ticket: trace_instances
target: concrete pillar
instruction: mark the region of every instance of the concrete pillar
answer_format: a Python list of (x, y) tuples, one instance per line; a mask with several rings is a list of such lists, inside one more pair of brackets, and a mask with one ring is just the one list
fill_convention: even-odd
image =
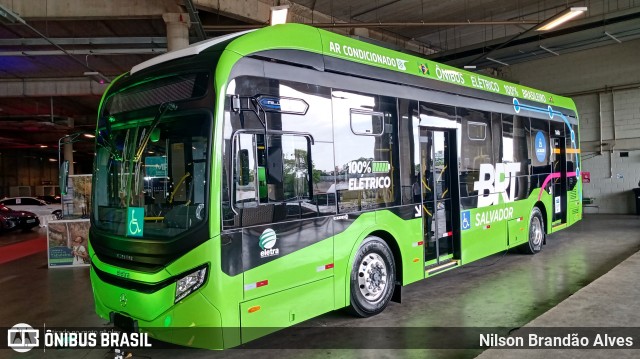
[(170, 51), (178, 50), (189, 46), (189, 30), (190, 22), (189, 15), (185, 13), (166, 13), (162, 15), (167, 28), (167, 50)]
[(65, 143), (63, 146), (63, 150), (64, 158), (62, 159), (69, 161), (69, 175), (73, 175), (74, 174), (73, 155), (73, 144), (71, 143)]

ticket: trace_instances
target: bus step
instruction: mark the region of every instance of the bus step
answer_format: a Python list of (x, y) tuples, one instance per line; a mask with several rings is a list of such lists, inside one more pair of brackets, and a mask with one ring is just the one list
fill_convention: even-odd
[(424, 269), (427, 271), (427, 275), (431, 275), (436, 274), (443, 271), (459, 265), (459, 261), (452, 260), (443, 264), (442, 263), (434, 267)]

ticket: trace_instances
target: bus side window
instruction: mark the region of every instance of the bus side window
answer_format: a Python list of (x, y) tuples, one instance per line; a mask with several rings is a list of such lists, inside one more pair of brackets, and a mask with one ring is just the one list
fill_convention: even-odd
[(306, 201), (311, 199), (311, 179), (309, 162), (311, 157), (309, 139), (303, 136), (287, 135), (268, 135), (267, 157), (266, 161), (267, 169), (267, 183), (268, 193), (267, 197), (269, 202), (293, 202)]
[[(461, 193), (467, 193), (471, 196), (477, 196), (478, 194), (474, 187), (474, 183), (481, 180), (481, 166), (487, 164), (492, 166), (495, 162), (492, 144), (492, 135), (491, 116), (489, 112), (482, 111), (463, 108), (457, 108), (457, 114), (462, 120), (461, 124), (462, 152), (460, 167), (460, 186), (466, 185), (466, 188), (461, 188)], [(476, 197), (471, 197), (463, 202), (463, 208), (476, 208)]]
[(234, 204), (236, 208), (252, 207), (257, 205), (257, 178), (256, 174), (257, 170), (255, 155), (255, 135), (251, 134), (241, 134), (236, 137), (235, 146), (236, 153), (235, 157), (233, 182), (234, 198)]
[(236, 156), (234, 176), (234, 201), (237, 214), (234, 221), (235, 225), (244, 227), (248, 226), (317, 216), (319, 212), (304, 204), (312, 200), (312, 176), (310, 172), (311, 167), (310, 138), (305, 136), (289, 135), (239, 134), (236, 140)]

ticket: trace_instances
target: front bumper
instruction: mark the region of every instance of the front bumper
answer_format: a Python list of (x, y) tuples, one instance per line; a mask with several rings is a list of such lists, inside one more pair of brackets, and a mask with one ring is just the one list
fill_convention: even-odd
[(224, 349), (222, 322), (220, 312), (203, 296), (201, 289), (177, 303), (173, 304), (175, 289), (175, 284), (166, 287), (154, 293), (142, 293), (117, 287), (102, 281), (91, 267), (91, 278), (95, 301), (96, 312), (103, 319), (110, 320), (111, 313), (117, 313), (131, 318), (136, 321), (140, 331), (148, 333), (150, 337), (162, 341), (189, 347), (212, 349)]

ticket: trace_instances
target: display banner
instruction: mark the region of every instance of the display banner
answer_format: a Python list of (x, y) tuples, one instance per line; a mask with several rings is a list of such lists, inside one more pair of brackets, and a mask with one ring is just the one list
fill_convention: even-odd
[(49, 222), (47, 229), (48, 259), (48, 267), (88, 266), (90, 262), (87, 245), (90, 222), (87, 218), (77, 220), (67, 220), (53, 221)]

